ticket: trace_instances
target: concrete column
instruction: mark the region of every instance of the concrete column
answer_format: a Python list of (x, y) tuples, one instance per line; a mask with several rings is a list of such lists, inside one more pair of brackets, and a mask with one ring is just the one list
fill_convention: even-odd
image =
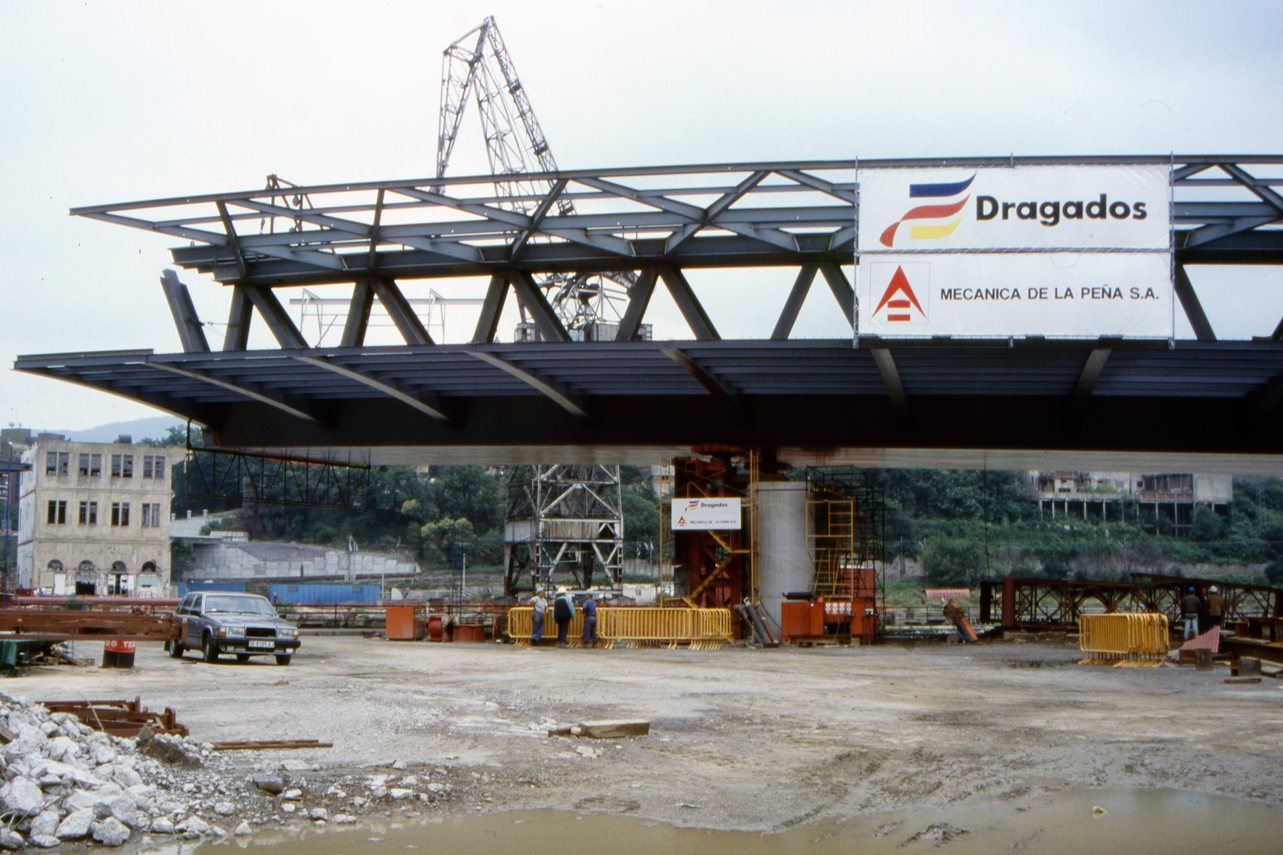
[(757, 572), (759, 593), (763, 609), (778, 628), (780, 621), (785, 592), (810, 591), (814, 580), (814, 561), (808, 550), (808, 532), (811, 524), (807, 512), (808, 485), (803, 482), (758, 482), (756, 500), (758, 536)]

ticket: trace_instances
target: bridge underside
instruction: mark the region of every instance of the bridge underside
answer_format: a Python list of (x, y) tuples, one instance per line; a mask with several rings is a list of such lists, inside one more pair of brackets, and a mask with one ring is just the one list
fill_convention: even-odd
[(20, 356), (17, 369), (98, 388), (168, 411), (209, 427), (222, 447), (363, 462), (651, 462), (711, 446), (775, 449), (785, 463), (901, 467), (1150, 469), (1283, 473), (1283, 345), (1278, 342), (994, 341), (859, 341), (846, 340), (615, 342), (442, 345), (163, 354), (141, 351)]

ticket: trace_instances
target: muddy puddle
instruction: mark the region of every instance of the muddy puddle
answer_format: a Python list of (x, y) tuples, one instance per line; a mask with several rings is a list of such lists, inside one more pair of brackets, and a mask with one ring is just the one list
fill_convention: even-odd
[[(1248, 853), (1276, 851), (1283, 807), (1192, 793), (1158, 790), (1102, 790), (1061, 794), (1044, 803), (1006, 803), (884, 813), (843, 822), (808, 825), (772, 835), (681, 828), (625, 817), (548, 811), (503, 813), (415, 820), (377, 820), (348, 829), (306, 829), (294, 833), (262, 832), (230, 846), (271, 855), (399, 855), (414, 851), (501, 855), (539, 851), (570, 855), (634, 855), (677, 851), (690, 855), (790, 855), (794, 853), (856, 853), (862, 855), (937, 853), (964, 855), (1013, 852), (1034, 855), (1237, 852)], [(152, 855), (211, 855), (228, 845), (177, 843), (134, 849)]]

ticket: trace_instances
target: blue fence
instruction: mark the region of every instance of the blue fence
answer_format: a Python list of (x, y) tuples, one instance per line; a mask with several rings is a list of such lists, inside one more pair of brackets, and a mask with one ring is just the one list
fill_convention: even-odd
[(271, 601), (279, 605), (376, 605), (380, 598), (380, 585), (373, 584), (297, 583), (299, 584), (280, 583), (271, 585), (268, 596)]

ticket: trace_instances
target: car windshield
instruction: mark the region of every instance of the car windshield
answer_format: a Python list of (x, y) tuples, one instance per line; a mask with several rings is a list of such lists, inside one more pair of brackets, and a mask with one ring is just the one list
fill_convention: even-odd
[(204, 610), (208, 613), (217, 612), (251, 614), (257, 615), (274, 616), (275, 612), (272, 606), (265, 598), (259, 597), (231, 596), (207, 596)]

